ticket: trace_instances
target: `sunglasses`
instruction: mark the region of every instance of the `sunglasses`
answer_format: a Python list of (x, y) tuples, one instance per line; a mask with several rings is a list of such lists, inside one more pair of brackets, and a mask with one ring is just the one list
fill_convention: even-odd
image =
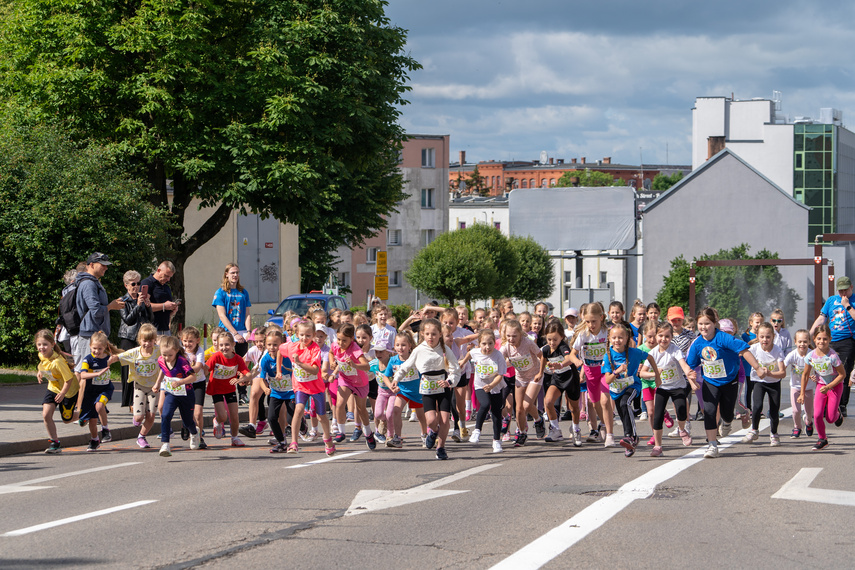
[(783, 323), (783, 320), (781, 319), (771, 319), (771, 322), (774, 323)]
[(140, 282), (129, 282), (128, 285), (131, 286), (139, 286), (140, 284)]

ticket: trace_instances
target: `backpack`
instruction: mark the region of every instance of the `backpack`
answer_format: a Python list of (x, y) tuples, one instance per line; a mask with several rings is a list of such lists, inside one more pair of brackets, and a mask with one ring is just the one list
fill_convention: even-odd
[(62, 296), (59, 304), (57, 324), (62, 325), (66, 330), (70, 336), (77, 336), (79, 333), (82, 316), (78, 314), (76, 299), (78, 286), (84, 280), (88, 280), (97, 281), (94, 277), (85, 275), (74, 281)]

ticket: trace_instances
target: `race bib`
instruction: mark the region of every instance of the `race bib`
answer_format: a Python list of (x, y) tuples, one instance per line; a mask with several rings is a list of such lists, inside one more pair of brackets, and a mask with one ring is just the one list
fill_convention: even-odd
[(518, 358), (509, 358), (509, 361), (513, 367), (520, 371), (524, 371), (530, 368), (534, 365), (534, 362), (530, 356), (526, 355), (526, 356)]
[(168, 392), (174, 395), (179, 396), (185, 396), (187, 393), (186, 388), (186, 384), (180, 384), (176, 381), (165, 378), (163, 385), (164, 389)]
[(233, 378), (237, 375), (237, 366), (225, 366), (221, 364), (215, 364), (213, 374), (213, 379), (226, 380)]
[(157, 363), (153, 362), (137, 361), (135, 364), (135, 368), (136, 374), (140, 377), (151, 377), (155, 375), (157, 371), (158, 367)]
[(345, 376), (354, 376), (358, 373), (351, 361), (343, 361), (337, 359), (339, 373)]
[(299, 382), (303, 383), (304, 382), (309, 382), (315, 378), (310, 378), (309, 374), (302, 368), (298, 366), (293, 366), (292, 376), (293, 380)]
[(599, 342), (594, 343), (588, 343), (583, 346), (585, 363), (591, 365), (597, 365), (601, 364), (606, 354), (607, 348), (605, 343)]
[(434, 394), (443, 393), (445, 389), (444, 387), (440, 386), (441, 376), (428, 376), (426, 375), (421, 378), (419, 393), (429, 395)]
[(667, 368), (660, 369), (660, 377), (662, 384), (675, 380), (677, 376), (677, 372), (676, 367), (673, 365)]
[[(548, 367), (546, 368), (546, 372), (552, 374), (558, 374), (563, 373), (571, 369), (568, 365), (567, 367), (562, 367), (551, 369)], [(548, 362), (554, 364), (561, 364), (564, 360), (564, 356), (557, 356), (555, 357), (548, 358)]]
[(91, 380), (92, 385), (101, 386), (107, 385), (111, 383), (110, 375), (106, 373), (100, 376), (94, 377)]
[(610, 386), (610, 390), (613, 392), (618, 393), (622, 392), (629, 387), (634, 384), (634, 379), (631, 377), (624, 377), (620, 378), (616, 378), (611, 382)]
[(478, 376), (482, 379), (497, 373), (498, 372), (498, 368), (496, 364), (492, 362), (484, 364), (478, 363), (474, 364), (475, 371)]
[(703, 375), (708, 378), (712, 378), (717, 379), (726, 378), (727, 375), (724, 363), (722, 359), (716, 359), (718, 360), (707, 361), (703, 361)]
[(281, 378), (277, 380), (276, 376), (270, 376), (267, 378), (271, 389), (280, 392), (286, 392), (292, 390), (292, 378), (291, 374), (283, 374)]

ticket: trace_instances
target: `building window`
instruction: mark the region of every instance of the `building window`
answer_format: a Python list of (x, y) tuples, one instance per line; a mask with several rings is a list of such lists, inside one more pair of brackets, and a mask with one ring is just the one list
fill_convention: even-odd
[(337, 278), (338, 286), (344, 288), (350, 288), (350, 272), (339, 272)]
[(601, 287), (605, 287), (607, 283), (607, 272), (601, 270), (600, 275), (600, 285)]
[(435, 168), (435, 148), (426, 148), (422, 150), (422, 168)]
[(535, 179), (533, 178), (529, 180), (529, 184), (530, 188), (535, 188)]
[(426, 229), (421, 231), (421, 244), (423, 247), (429, 245), (435, 238), (435, 229)]
[(494, 222), (494, 226), (497, 230), (501, 230), (501, 222)]
[(550, 187), (554, 187), (556, 184), (556, 180), (554, 179), (550, 179)]
[(431, 209), (435, 207), (434, 202), (434, 188), (430, 188), (426, 189), (421, 189), (421, 208)]
[(377, 254), (380, 249), (379, 247), (370, 247), (366, 249), (366, 263), (376, 263), (377, 258)]
[(564, 282), (567, 283), (572, 283), (572, 271), (564, 271)]
[(394, 246), (400, 246), (402, 242), (401, 241), (402, 235), (402, 230), (398, 229), (392, 230), (387, 230), (387, 245)]
[(521, 188), (527, 188), (527, 180), (525, 179), (522, 180)]
[(546, 180), (545, 178), (541, 180), (541, 186), (542, 188), (546, 188), (547, 186), (547, 178)]
[(465, 229), (466, 227), (466, 222), (459, 222), (458, 227), (458, 229)]
[(391, 271), (388, 276), (389, 280), (389, 287), (402, 287), (402, 271)]
[(571, 295), (571, 293), (572, 289), (573, 291), (573, 286), (565, 286), (564, 291), (565, 291), (564, 296), (564, 297), (569, 303)]

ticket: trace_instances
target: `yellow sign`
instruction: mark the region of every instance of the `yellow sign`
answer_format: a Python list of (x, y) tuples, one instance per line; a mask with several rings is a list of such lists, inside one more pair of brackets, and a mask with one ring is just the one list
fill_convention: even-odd
[(387, 275), (387, 251), (378, 251), (376, 255), (376, 262), (375, 275)]
[(388, 300), (388, 275), (385, 274), (379, 275), (375, 275), (374, 286), (375, 291), (374, 294), (377, 297), (383, 300)]

